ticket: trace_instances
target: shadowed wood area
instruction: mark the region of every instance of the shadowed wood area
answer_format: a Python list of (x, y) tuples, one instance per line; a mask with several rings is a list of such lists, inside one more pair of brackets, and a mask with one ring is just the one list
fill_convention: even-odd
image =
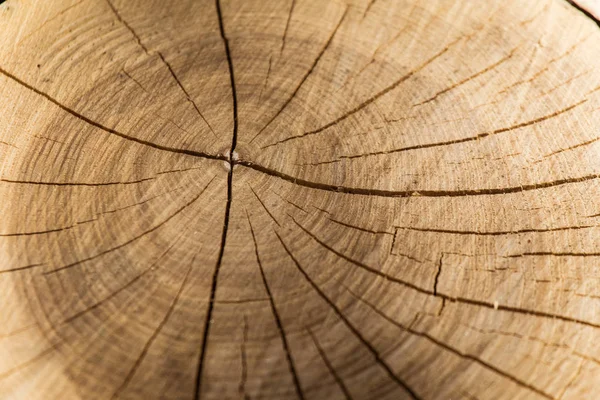
[(59, 0), (53, 1), (7, 0), (0, 8), (0, 399), (26, 399), (579, 399), (600, 397), (600, 203), (600, 26), (594, 1), (438, 0), (203, 0), (191, 1)]

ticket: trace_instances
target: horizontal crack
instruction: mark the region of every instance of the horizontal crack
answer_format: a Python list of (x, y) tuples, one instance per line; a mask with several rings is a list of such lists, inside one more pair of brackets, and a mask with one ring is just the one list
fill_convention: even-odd
[(392, 190), (374, 189), (344, 186), (328, 184), (306, 180), (289, 175), (249, 161), (239, 160), (233, 163), (289, 182), (297, 185), (320, 190), (341, 193), (381, 197), (458, 197), (492, 195), (499, 195), (524, 192), (528, 191), (548, 188), (567, 184), (599, 179), (600, 173), (590, 174), (579, 177), (566, 178), (550, 181), (516, 186), (497, 188), (468, 189), (458, 190), (422, 190), (418, 189), (408, 190)]

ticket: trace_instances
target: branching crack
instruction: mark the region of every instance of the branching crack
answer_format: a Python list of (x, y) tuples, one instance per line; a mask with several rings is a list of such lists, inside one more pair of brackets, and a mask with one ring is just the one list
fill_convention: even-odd
[(352, 296), (364, 304), (381, 317), (400, 329), (405, 332), (425, 339), (435, 345), (462, 358), (478, 364), (483, 367), (543, 397), (549, 399), (553, 399), (553, 397), (547, 393), (507, 372), (478, 357), (462, 351), (445, 343), (429, 334), (412, 328), (413, 324), (406, 326), (400, 323), (379, 309), (373, 304), (364, 299), (348, 289), (347, 290)]
[[(596, 328), (600, 328), (600, 324), (581, 319), (568, 317), (563, 315), (528, 309), (500, 304), (469, 298), (452, 296), (442, 293), (437, 292), (435, 295), (439, 298), (458, 303), (479, 307), (544, 318), (554, 319), (579, 324)], [(408, 281), (393, 276), (353, 259), (330, 246), (319, 238), (313, 233), (297, 222), (291, 215), (290, 217), (295, 224), (320, 245), (341, 258), (370, 273), (372, 273), (388, 281), (426, 295), (434, 295), (433, 290), (427, 289)], [(592, 254), (572, 254), (562, 253), (553, 255), (568, 256), (600, 256), (600, 253)], [(513, 257), (521, 257), (525, 255), (533, 255), (533, 252), (528, 254), (516, 255)], [(549, 255), (552, 253), (543, 253), (543, 255)]]
[(377, 363), (388, 375), (394, 382), (404, 389), (409, 396), (414, 399), (420, 399), (413, 389), (402, 379), (395, 374), (393, 370), (377, 350), (362, 334), (354, 324), (350, 321), (333, 301), (330, 297), (326, 295), (323, 291), (313, 280), (293, 254), (288, 246), (279, 234), (276, 231), (275, 233), (285, 251), (292, 260), (298, 270), (323, 301), (329, 306), (352, 333), (365, 347), (372, 355)]
[(343, 115), (332, 121), (314, 130), (298, 135), (289, 137), (274, 143), (260, 147), (263, 149), (271, 147), (293, 140), (317, 134), (333, 126), (334, 126), (360, 111), (391, 91), (395, 89), (401, 84), (420, 71), (447, 52), (452, 46), (462, 39), (461, 37), (450, 44), (420, 65), (395, 81), (390, 85), (363, 102)]
[[(183, 85), (182, 83), (175, 73), (170, 63), (168, 63), (163, 54), (157, 51), (156, 53), (166, 67), (177, 84), (186, 97), (186, 98), (193, 106), (196, 111), (203, 121), (208, 127), (214, 136), (217, 136), (213, 129), (199, 109), (197, 105)], [(142, 50), (149, 56), (153, 54), (143, 43), (140, 37), (135, 31), (122, 17), (116, 8), (112, 3), (111, 0), (106, 0), (114, 14), (121, 24), (125, 26), (131, 33)]]
[(284, 111), (293, 99), (297, 94), (308, 78), (312, 73), (316, 67), (319, 62), (321, 58), (329, 47), (338, 30), (342, 24), (347, 14), (348, 9), (346, 8), (342, 16), (338, 22), (336, 26), (330, 35), (326, 43), (319, 53), (316, 58), (313, 62), (311, 66), (302, 78), (294, 90), (289, 98), (285, 101), (281, 107), (275, 114), (255, 136), (251, 139), (249, 143), (252, 143), (258, 136), (262, 134), (265, 129), (270, 126), (273, 121)]

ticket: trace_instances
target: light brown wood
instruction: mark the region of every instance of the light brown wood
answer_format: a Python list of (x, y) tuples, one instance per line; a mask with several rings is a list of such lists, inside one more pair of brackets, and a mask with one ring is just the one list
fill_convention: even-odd
[(579, 7), (564, 0), (524, 1), (309, 0), (179, 1), (71, 0), (41, 1), (7, 0), (0, 7), (0, 399), (594, 399), (600, 397), (600, 128), (600, 31), (591, 0)]

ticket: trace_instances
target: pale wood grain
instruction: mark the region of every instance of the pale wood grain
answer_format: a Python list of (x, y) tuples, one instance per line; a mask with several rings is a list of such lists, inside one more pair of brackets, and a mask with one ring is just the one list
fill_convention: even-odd
[(593, 2), (543, 1), (390, 0), (188, 1), (58, 0), (51, 2), (9, 0), (0, 5), (0, 377), (0, 399), (591, 399), (600, 397), (600, 227), (600, 140), (600, 31)]

